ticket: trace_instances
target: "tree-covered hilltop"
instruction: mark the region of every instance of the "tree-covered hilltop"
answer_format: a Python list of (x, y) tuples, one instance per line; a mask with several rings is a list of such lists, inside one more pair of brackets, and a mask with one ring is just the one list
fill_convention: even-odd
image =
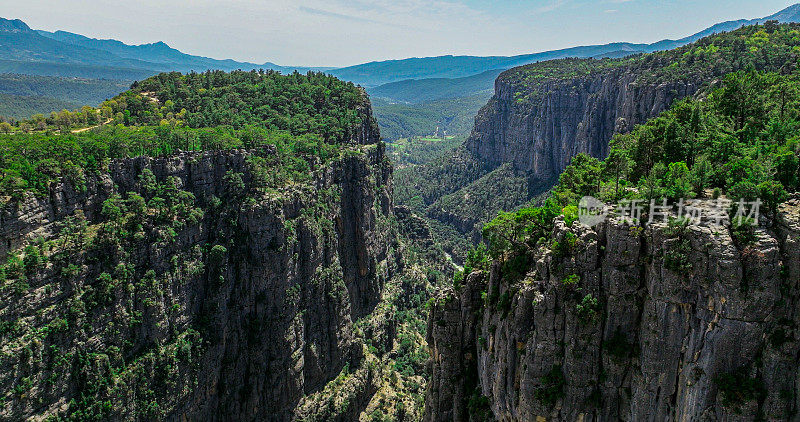
[(695, 81), (703, 83), (733, 72), (752, 69), (785, 73), (795, 68), (800, 54), (800, 23), (780, 24), (776, 21), (770, 21), (762, 25), (746, 26), (731, 32), (719, 34), (703, 38), (694, 43), (675, 49), (617, 59), (565, 59), (542, 62), (511, 69), (500, 75), (499, 80), (515, 86), (515, 100), (522, 105), (540, 98), (540, 90), (546, 82), (573, 79), (607, 71), (616, 68), (622, 68), (627, 72), (636, 76), (636, 85), (657, 84), (682, 80)]
[[(271, 152), (254, 158), (264, 187), (275, 188), (291, 180), (307, 179), (315, 162), (323, 162), (339, 154), (341, 149), (337, 145), (353, 141), (365, 131), (377, 136), (376, 122), (369, 112), (369, 100), (360, 88), (329, 76), (314, 73), (283, 76), (275, 72), (240, 72), (214, 72), (183, 75), (176, 73), (162, 74), (136, 84), (134, 88), (104, 103), (97, 109), (87, 107), (76, 113), (62, 112), (47, 119), (42, 116), (20, 122), (14, 128), (7, 124), (0, 136), (0, 195), (19, 199), (27, 190), (46, 196), (51, 181), (64, 179), (81, 188), (87, 172), (98, 172), (107, 166), (108, 160), (142, 155), (160, 157), (179, 151), (215, 150), (245, 148)], [(70, 129), (88, 125), (100, 125), (84, 131)]]
[(178, 119), (184, 121), (188, 127), (211, 127), (224, 125), (240, 128), (248, 124), (255, 124), (275, 130), (284, 130), (296, 135), (311, 133), (321, 135), (326, 142), (343, 142), (349, 140), (356, 125), (363, 123), (359, 110), (369, 106), (365, 93), (354, 85), (322, 73), (292, 74), (285, 76), (273, 71), (236, 71), (229, 73), (218, 71), (182, 74), (176, 72), (160, 74), (133, 85), (132, 89), (104, 104), (110, 107), (117, 119), (122, 118), (126, 124), (149, 125), (158, 124), (165, 119)]
[(514, 213), (503, 213), (484, 227), (484, 236), (495, 256), (539, 243), (551, 232), (553, 219), (563, 213), (570, 221), (576, 218), (578, 200), (584, 196), (594, 196), (611, 203), (624, 199), (696, 198), (725, 196), (736, 201), (742, 199), (763, 201), (767, 216), (792, 193), (800, 191), (800, 72), (785, 75), (752, 71), (730, 73), (713, 88), (694, 99), (687, 99), (674, 104), (670, 109), (627, 134), (617, 135), (613, 140), (609, 157), (602, 161), (584, 154), (575, 157), (551, 192), (551, 197), (541, 207), (525, 207)]

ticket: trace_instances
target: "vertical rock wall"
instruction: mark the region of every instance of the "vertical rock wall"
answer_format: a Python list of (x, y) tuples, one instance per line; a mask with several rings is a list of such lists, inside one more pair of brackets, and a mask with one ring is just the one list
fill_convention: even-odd
[[(575, 247), (561, 255), (545, 247), (529, 254), (530, 264), (522, 280), (510, 280), (497, 262), (488, 273), (473, 273), (460, 291), (443, 291), (433, 305), (429, 322), (433, 377), (429, 385), (426, 418), (431, 421), (475, 421), (476, 397), (485, 396), (495, 418), (504, 421), (562, 420), (566, 421), (797, 420), (800, 373), (800, 346), (798, 332), (800, 202), (796, 199), (782, 206), (775, 227), (757, 229), (755, 242), (742, 245), (726, 229), (691, 225), (681, 232), (660, 223), (642, 229), (611, 218), (593, 230), (576, 222), (571, 228), (558, 219), (552, 238), (561, 242), (574, 235)], [(478, 383), (457, 375), (476, 372)]]

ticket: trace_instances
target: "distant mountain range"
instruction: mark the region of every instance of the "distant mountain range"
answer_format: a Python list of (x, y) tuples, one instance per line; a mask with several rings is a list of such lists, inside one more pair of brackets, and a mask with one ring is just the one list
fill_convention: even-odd
[(619, 57), (671, 49), (691, 43), (706, 36), (770, 20), (785, 22), (800, 22), (800, 3), (765, 18), (724, 22), (679, 40), (664, 40), (652, 44), (618, 43), (578, 47), (516, 56), (442, 56), (373, 62), (340, 68), (282, 66), (269, 62), (260, 64), (216, 59), (186, 54), (162, 42), (139, 45), (129, 45), (117, 40), (103, 40), (63, 31), (50, 32), (32, 29), (21, 20), (0, 19), (0, 87), (1, 117), (26, 118), (33, 112), (44, 113), (79, 104), (95, 105), (121, 91), (134, 80), (140, 80), (164, 71), (204, 71), (209, 69), (230, 70), (272, 69), (283, 73), (315, 71), (324, 71), (338, 77), (364, 86), (373, 98), (373, 104), (382, 132), (389, 139), (432, 134), (437, 127), (452, 134), (468, 131), (473, 117), (492, 94), (494, 81), (498, 74), (507, 69), (535, 62), (569, 57), (588, 58)]
[(139, 79), (163, 71), (204, 71), (208, 69), (232, 70), (271, 69), (283, 72), (316, 70), (328, 72), (340, 78), (368, 87), (409, 80), (436, 78), (463, 78), (495, 70), (501, 70), (540, 61), (569, 57), (617, 57), (670, 49), (688, 44), (708, 35), (770, 20), (785, 22), (800, 22), (800, 4), (796, 4), (773, 15), (759, 19), (730, 21), (718, 24), (696, 34), (677, 40), (665, 40), (650, 44), (618, 43), (576, 47), (524, 55), (483, 57), (473, 56), (444, 56), (373, 62), (341, 68), (303, 67), (282, 66), (269, 62), (260, 64), (208, 58), (186, 54), (161, 42), (139, 45), (129, 45), (116, 40), (101, 40), (63, 31), (50, 32), (33, 30), (21, 20), (0, 19), (0, 71), (28, 74), (128, 80)]
[(271, 69), (284, 72), (316, 70), (325, 71), (331, 68), (284, 67), (269, 63), (258, 64), (214, 59), (186, 54), (170, 47), (163, 42), (139, 45), (128, 45), (116, 40), (101, 40), (63, 31), (50, 32), (33, 30), (21, 20), (11, 20), (0, 18), (0, 71), (26, 74), (131, 80), (140, 79), (165, 71), (202, 71), (210, 69), (229, 70)]
[(800, 22), (800, 4), (796, 4), (765, 18), (746, 20), (745, 19), (720, 23), (690, 36), (677, 40), (665, 40), (650, 44), (638, 44), (623, 42), (589, 46), (583, 46), (531, 54), (512, 56), (479, 57), (475, 56), (445, 56), (374, 62), (332, 70), (331, 73), (342, 79), (353, 81), (368, 87), (404, 80), (434, 78), (462, 78), (497, 69), (507, 69), (536, 62), (569, 57), (587, 58), (620, 57), (636, 54), (668, 50), (692, 43), (702, 38), (716, 33), (732, 31), (746, 25), (752, 25), (772, 20), (776, 20), (782, 23), (793, 22)]

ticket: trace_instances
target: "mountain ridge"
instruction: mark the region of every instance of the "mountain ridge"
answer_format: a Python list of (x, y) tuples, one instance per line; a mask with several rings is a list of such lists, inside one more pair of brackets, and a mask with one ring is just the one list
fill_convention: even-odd
[[(676, 40), (666, 39), (651, 44), (627, 42), (582, 46), (510, 56), (488, 56), (448, 55), (376, 61), (337, 68), (327, 67), (284, 66), (267, 61), (261, 64), (216, 59), (183, 53), (162, 41), (147, 44), (130, 45), (114, 39), (101, 40), (61, 30), (52, 32), (32, 29), (20, 19), (11, 20), (0, 18), (0, 41), (5, 45), (14, 45), (8, 41), (8, 34), (25, 35), (41, 47), (61, 47), (71, 54), (51, 54), (50, 61), (89, 64), (94, 60), (94, 64), (130, 66), (134, 70), (143, 70), (156, 72), (173, 70), (184, 71), (204, 71), (209, 69), (234, 70), (270, 69), (283, 72), (325, 71), (339, 78), (368, 87), (375, 87), (389, 83), (432, 78), (459, 78), (471, 76), (492, 70), (505, 69), (541, 61), (570, 57), (613, 57), (666, 50), (682, 46), (712, 34), (737, 29), (743, 26), (774, 20), (784, 23), (800, 21), (800, 4), (795, 4), (764, 18), (735, 20), (719, 23), (689, 36)], [(9, 51), (4, 51), (0, 59), (11, 60), (23, 58), (19, 52), (13, 57), (9, 57)], [(28, 57), (33, 61), (44, 62), (47, 57)], [(73, 47), (89, 49), (81, 52)], [(58, 43), (49, 45), (45, 40)]]
[(301, 72), (311, 70), (327, 70), (331, 68), (323, 67), (305, 67), (281, 66), (270, 62), (266, 62), (261, 64), (237, 61), (230, 59), (215, 59), (202, 56), (190, 55), (172, 47), (163, 41), (134, 45), (127, 44), (115, 39), (104, 39), (92, 38), (78, 34), (60, 30), (52, 32), (37, 30), (38, 34), (47, 38), (72, 45), (107, 51), (124, 58), (153, 62), (156, 58), (156, 63), (167, 64), (173, 64), (177, 66), (199, 66), (195, 71), (202, 71), (204, 66), (208, 69), (231, 70), (271, 69), (286, 73), (296, 70)]

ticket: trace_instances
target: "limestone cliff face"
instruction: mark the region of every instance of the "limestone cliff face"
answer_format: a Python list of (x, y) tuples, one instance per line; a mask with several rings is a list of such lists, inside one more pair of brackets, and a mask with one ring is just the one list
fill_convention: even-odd
[(574, 237), (574, 246), (564, 254), (545, 247), (528, 255), (530, 263), (520, 280), (510, 280), (498, 262), (489, 271), (472, 273), (459, 291), (443, 290), (431, 309), (428, 338), (432, 357), (432, 374), (427, 395), (426, 421), (475, 421), (483, 403), (499, 421), (574, 420), (591, 421), (699, 421), (798, 420), (800, 389), (800, 339), (797, 335), (800, 270), (800, 199), (783, 205), (773, 229), (758, 228), (754, 243), (734, 241), (728, 229), (691, 225), (679, 232), (660, 223), (641, 229), (610, 218), (593, 230), (578, 223), (568, 227), (558, 219), (552, 237), (562, 243)]
[[(391, 169), (372, 119), (372, 124), (358, 130), (348, 151), (328, 165), (314, 167), (312, 181), (253, 198), (237, 193), (253, 183), (248, 160), (255, 154), (268, 157), (271, 151), (233, 151), (177, 154), (168, 158), (138, 158), (112, 161), (104, 174), (89, 176), (84, 190), (64, 183), (53, 187), (48, 198), (29, 198), (0, 210), (0, 254), (15, 253), (39, 237), (44, 263), (26, 265), (25, 273), (0, 290), (0, 420), (19, 420), (57, 415), (96, 415), (105, 420), (292, 420), (301, 398), (320, 390), (350, 364), (355, 367), (362, 357), (362, 342), (354, 337), (354, 322), (374, 310), (386, 281), (397, 268), (395, 231), (392, 227)], [(168, 220), (166, 226), (145, 226), (139, 242), (100, 247), (103, 202), (115, 194), (146, 193), (142, 177), (148, 169), (172, 196), (187, 199), (194, 210), (190, 221)], [(78, 240), (63, 237), (67, 218), (83, 213), (88, 227)], [(385, 334), (375, 334), (373, 341), (392, 342), (391, 327), (383, 327)], [(106, 260), (125, 261), (114, 270), (105, 270)], [(358, 414), (359, 402), (354, 402), (346, 415)], [(367, 387), (357, 399), (366, 403), (370, 393)]]
[[(576, 154), (586, 153), (601, 159), (608, 154), (608, 145), (614, 133), (623, 133), (666, 110), (674, 100), (695, 94), (703, 81), (680, 81), (658, 84), (640, 84), (636, 82), (639, 74), (623, 66), (588, 75), (563, 79), (545, 80), (533, 87), (511, 82), (509, 75), (513, 72), (523, 72), (524, 68), (511, 70), (500, 75), (495, 84), (495, 95), (476, 117), (474, 129), (465, 146), (484, 162), (494, 167), (507, 163), (513, 163), (515, 169), (531, 177), (534, 184), (555, 180)], [(524, 96), (531, 96), (533, 90), (533, 99), (529, 101), (518, 100)]]

